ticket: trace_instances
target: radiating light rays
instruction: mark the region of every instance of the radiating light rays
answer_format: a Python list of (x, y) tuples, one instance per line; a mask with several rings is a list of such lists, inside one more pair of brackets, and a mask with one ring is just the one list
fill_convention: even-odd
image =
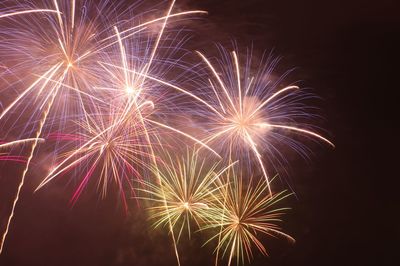
[[(9, 41), (1, 41), (0, 46), (0, 53), (11, 70), (15, 75), (20, 76), (19, 84), (32, 83), (29, 87), (23, 89), (16, 99), (10, 103), (2, 113), (0, 119), (4, 120), (10, 116), (10, 112), (17, 110), (19, 106), (23, 106), (30, 97), (36, 99), (31, 108), (32, 112), (30, 120), (34, 120), (34, 115), (46, 114), (42, 121), (49, 120), (47, 116), (52, 118), (61, 117), (58, 124), (48, 125), (60, 130), (65, 126), (67, 117), (71, 116), (73, 108), (80, 114), (85, 114), (89, 106), (85, 106), (82, 98), (88, 95), (86, 91), (90, 90), (93, 77), (94, 68), (88, 68), (94, 61), (81, 62), (77, 59), (79, 54), (85, 54), (96, 46), (96, 42), (92, 37), (95, 33), (96, 21), (85, 21), (85, 16), (77, 16), (79, 27), (74, 27), (71, 21), (75, 16), (67, 16), (70, 11), (75, 13), (75, 1), (62, 1), (61, 6), (57, 0), (46, 3), (51, 7), (55, 9), (56, 13), (41, 17), (32, 16), (27, 20), (17, 21), (16, 25), (11, 25), (3, 31), (4, 35), (12, 38), (13, 46), (11, 46)], [(70, 94), (78, 97), (79, 101), (69, 101)], [(72, 88), (80, 87), (80, 90), (63, 90), (67, 87)], [(45, 127), (47, 123), (40, 123), (40, 127)], [(44, 128), (38, 128), (36, 132), (42, 131)], [(72, 3), (71, 10), (66, 6)], [(49, 112), (43, 110), (46, 105)]]
[(264, 255), (268, 255), (267, 250), (263, 243), (263, 235), (267, 235), (273, 237), (280, 237), (286, 239), (290, 242), (296, 241), (292, 237), (281, 231), (281, 228), (276, 224), (281, 222), (281, 217), (288, 208), (278, 208), (276, 205), (290, 195), (285, 192), (270, 195), (268, 189), (269, 184), (263, 179), (254, 184), (253, 180), (247, 181), (243, 180), (243, 177), (239, 177), (232, 173), (231, 178), (227, 178), (227, 183), (225, 187), (217, 192), (222, 192), (222, 195), (216, 198), (218, 205), (217, 217), (201, 229), (206, 230), (212, 229), (212, 232), (217, 232), (206, 242), (217, 242), (216, 251), (216, 264), (217, 266), (219, 257), (228, 259), (228, 265), (232, 265), (236, 257), (236, 264), (244, 264), (246, 260), (250, 262), (253, 255), (253, 251), (257, 250)]
[(133, 70), (131, 69), (125, 70), (123, 67), (104, 62), (101, 62), (100, 64), (114, 68), (126, 71), (133, 74), (138, 76), (146, 80), (154, 81), (154, 82), (167, 87), (175, 90), (182, 94), (187, 95), (192, 98), (196, 101), (205, 106), (213, 112), (217, 114), (223, 119), (223, 115), (214, 107), (206, 101), (201, 98), (194, 93), (186, 89), (179, 86), (173, 84), (160, 78), (158, 78), (148, 74), (143, 74), (142, 72)]
[[(105, 62), (99, 62), (102, 68), (108, 73), (111, 78), (108, 82), (109, 86), (100, 89), (110, 92), (117, 93), (117, 99), (120, 98), (125, 102), (124, 109), (124, 113), (130, 112), (131, 108), (137, 108), (138, 116), (142, 118), (142, 122), (145, 128), (150, 127), (155, 127), (165, 131), (167, 130), (177, 134), (202, 146), (210, 151), (218, 157), (220, 155), (202, 141), (189, 134), (170, 125), (150, 118), (151, 113), (155, 115), (160, 114), (166, 117), (166, 111), (159, 110), (157, 102), (161, 99), (153, 95), (158, 91), (154, 89), (161, 85), (173, 88), (184, 94), (186, 94), (207, 105), (207, 103), (188, 91), (157, 78), (153, 78), (149, 73), (150, 67), (154, 58), (160, 38), (157, 38), (156, 46), (151, 49), (150, 57), (145, 63), (139, 64), (128, 59), (130, 57), (120, 35), (118, 28), (114, 27), (118, 41), (120, 57), (119, 63), (114, 64)], [(146, 112), (146, 107), (149, 107), (150, 111)], [(177, 113), (171, 113), (173, 117)], [(172, 12), (170, 7), (169, 12)], [(172, 109), (169, 105), (167, 107)], [(165, 23), (162, 25), (165, 27)]]
[(31, 139), (23, 139), (6, 142), (4, 141), (0, 141), (0, 161), (9, 161), (22, 163), (26, 163), (26, 157), (19, 155), (10, 155), (9, 152), (12, 149), (18, 147), (23, 147), (23, 145), (38, 141), (38, 142), (42, 142), (45, 140), (43, 139), (29, 138)]
[(43, 126), (45, 123), (49, 113), (52, 106), (59, 87), (57, 87), (56, 90), (51, 93), (52, 96), (47, 106), (43, 112), (41, 120), (39, 121), (39, 125), (38, 129), (35, 134), (35, 137), (30, 150), (29, 155), (27, 159), (26, 165), (22, 173), (21, 179), (18, 186), (17, 191), (14, 198), (11, 211), (7, 221), (5, 230), (2, 236), (0, 247), (0, 254), (2, 253), (4, 246), (5, 241), (9, 231), (9, 229), (15, 213), (15, 209), (19, 199), (22, 188), (24, 186), (25, 180), (31, 161), (33, 158), (35, 150), (39, 142), (41, 134), (42, 134)]
[[(102, 86), (99, 81), (106, 74), (98, 62), (110, 57), (115, 59), (115, 52), (121, 40), (135, 39), (139, 33), (146, 31), (148, 26), (158, 23), (163, 23), (170, 15), (175, 18), (188, 15), (206, 13), (202, 11), (188, 11), (171, 14), (158, 18), (146, 21), (127, 28), (128, 22), (134, 20), (136, 16), (127, 16), (132, 10), (128, 8), (123, 10), (119, 3), (107, 8), (102, 1), (100, 3), (88, 2), (82, 10), (81, 2), (72, 1), (54, 0), (45, 3), (55, 12), (39, 16), (24, 17), (24, 20), (16, 20), (16, 25), (8, 25), (2, 28), (2, 35), (9, 37), (0, 43), (0, 54), (2, 58), (2, 63), (14, 74), (19, 76), (19, 83), (29, 83), (33, 85), (23, 89), (16, 99), (11, 104), (7, 105), (1, 115), (2, 120), (11, 109), (23, 104), (28, 96), (47, 90), (46, 86), (40, 86), (44, 79), (58, 80), (65, 70), (69, 69), (61, 83), (67, 87), (77, 88), (74, 95), (70, 90), (60, 92), (62, 99), (56, 100), (57, 107), (52, 112), (59, 112), (58, 116), (68, 116), (76, 112), (85, 113), (90, 106), (86, 102), (84, 94), (98, 95), (99, 91), (95, 89)], [(149, 38), (142, 43), (138, 43), (140, 49), (148, 49), (147, 45), (154, 47), (148, 56), (146, 66), (141, 66), (142, 74), (148, 72), (163, 35), (161, 31), (155, 40)], [(119, 41), (115, 30), (120, 24), (124, 26)], [(129, 52), (129, 56), (136, 55), (137, 61), (144, 60), (137, 57), (139, 53), (144, 53), (137, 50)], [(31, 75), (19, 75), (23, 73), (32, 73), (37, 76), (33, 81)], [(72, 96), (79, 100), (64, 101)], [(124, 16), (130, 19), (123, 20)], [(141, 80), (146, 80), (142, 75)], [(53, 72), (55, 66), (57, 70)]]
[[(175, 13), (164, 16), (151, 20), (145, 22), (127, 29), (120, 32), (121, 38), (122, 39), (124, 39), (128, 37), (132, 34), (131, 31), (136, 31), (138, 28), (145, 27), (160, 21), (164, 21), (166, 18), (170, 19), (176, 17), (194, 14), (205, 14), (209, 13), (207, 11), (199, 10), (193, 10), (191, 11), (187, 11)], [(103, 39), (102, 42), (116, 37), (113, 35)]]
[(28, 139), (22, 139), (9, 142), (3, 142), (5, 143), (0, 142), (0, 151), (5, 149), (8, 148), (19, 145), (29, 143), (35, 141), (39, 141), (43, 142), (45, 140), (42, 138), (38, 138), (40, 139), (34, 138), (30, 138)]
[(174, 233), (177, 233), (177, 242), (181, 237), (182, 233), (186, 230), (190, 239), (193, 230), (193, 226), (198, 229), (204, 224), (209, 222), (217, 216), (215, 206), (216, 202), (215, 195), (222, 187), (218, 181), (224, 173), (236, 163), (233, 163), (222, 169), (217, 162), (209, 166), (207, 162), (199, 158), (197, 152), (187, 152), (186, 156), (180, 158), (169, 154), (165, 162), (160, 165), (158, 169), (153, 169), (155, 174), (159, 174), (161, 183), (159, 185), (148, 182), (142, 182), (143, 188), (138, 190), (144, 194), (140, 198), (150, 202), (150, 206), (149, 210), (151, 214), (150, 219), (152, 220), (155, 227), (167, 226), (170, 221)]
[[(299, 97), (289, 94), (300, 89), (296, 86), (289, 86), (279, 89), (275, 85), (271, 85), (270, 66), (261, 66), (260, 70), (252, 71), (251, 58), (248, 58), (245, 65), (241, 65), (238, 54), (234, 51), (229, 54), (224, 48), (220, 48), (223, 57), (218, 63), (218, 69), (204, 54), (197, 52), (208, 68), (212, 76), (209, 80), (209, 91), (208, 96), (213, 107), (218, 112), (211, 110), (207, 113), (206, 130), (210, 133), (203, 141), (218, 151), (222, 150), (229, 161), (233, 158), (247, 162), (252, 160), (248, 157), (249, 152), (254, 156), (264, 177), (269, 185), (269, 174), (274, 167), (266, 167), (264, 156), (274, 156), (271, 152), (276, 144), (277, 136), (287, 132), (301, 134), (325, 142), (334, 147), (331, 141), (310, 129), (304, 128), (302, 126), (308, 127), (308, 124), (296, 123), (296, 118), (306, 117), (308, 115), (300, 108)], [(269, 193), (272, 194), (272, 190), (268, 184)], [(266, 159), (271, 164), (271, 158)]]
[[(0, 122), (7, 124), (17, 109), (25, 109), (26, 101), (33, 99), (28, 121), (23, 123), (38, 123), (38, 127), (32, 132), (36, 137), (32, 144), (26, 167), (24, 171), (2, 241), (2, 248), (9, 228), (30, 163), (37, 146), (39, 138), (44, 130), (55, 130), (61, 132), (69, 125), (69, 118), (82, 121), (78, 130), (90, 128), (91, 138), (86, 143), (79, 147), (59, 165), (54, 168), (60, 170), (67, 170), (79, 161), (69, 162), (74, 156), (88, 159), (81, 153), (100, 154), (93, 158), (91, 167), (76, 192), (73, 199), (78, 197), (91, 175), (96, 171), (97, 165), (103, 163), (102, 173), (107, 177), (115, 175), (115, 181), (120, 180), (115, 161), (132, 160), (134, 155), (129, 155), (129, 151), (122, 151), (122, 144), (128, 145), (134, 140), (129, 133), (124, 133), (129, 140), (121, 139), (104, 143), (105, 136), (111, 137), (121, 126), (128, 130), (131, 126), (125, 124), (133, 123), (135, 128), (140, 124), (142, 133), (147, 136), (151, 130), (143, 120), (154, 107), (153, 101), (145, 98), (141, 93), (145, 84), (147, 74), (152, 72), (154, 59), (161, 61), (156, 55), (160, 44), (164, 38), (164, 33), (170, 14), (174, 17), (205, 13), (201, 11), (188, 11), (171, 14), (175, 1), (171, 1), (166, 16), (132, 26), (130, 14), (132, 6), (123, 10), (121, 4), (111, 4), (106, 1), (81, 2), (77, 1), (52, 0), (44, 3), (48, 8), (34, 8), (27, 10), (3, 13), (0, 18), (11, 18), (13, 23), (7, 23), (0, 30), (3, 38), (0, 43), (0, 54), (4, 67), (17, 80), (8, 87), (13, 91), (21, 91), (13, 101), (7, 103), (0, 116)], [(111, 73), (101, 66), (100, 62), (111, 58), (113, 63), (120, 61), (125, 70), (123, 91), (129, 100), (116, 103), (110, 94), (104, 94), (97, 89), (109, 87), (110, 80), (105, 77)], [(123, 42), (136, 37), (137, 33), (145, 32), (147, 26), (161, 22), (161, 27), (156, 37), (148, 37), (144, 47), (137, 48), (151, 51), (146, 58), (140, 58), (135, 54), (136, 50), (125, 51)], [(106, 128), (99, 128), (96, 132), (93, 123), (93, 115), (106, 112), (115, 107), (111, 115), (118, 114), (119, 118)], [(145, 62), (139, 68), (142, 75), (134, 80), (128, 78), (128, 60), (134, 56), (137, 61)], [(44, 185), (61, 172), (52, 172), (39, 186)], [(100, 178), (104, 194), (108, 183), (108, 178)], [(150, 138), (146, 137), (146, 141), (139, 145), (152, 145)], [(115, 51), (119, 49), (121, 57), (117, 58)], [(118, 26), (122, 31), (124, 36), (119, 35)], [(105, 161), (101, 161), (101, 155), (105, 155)], [(18, 124), (18, 119), (10, 123)], [(189, 134), (181, 134), (189, 138)], [(165, 125), (160, 120), (159, 125)], [(39, 115), (40, 121), (35, 120)], [(132, 149), (131, 152), (139, 152)]]
[[(141, 179), (141, 171), (149, 167), (148, 162), (149, 155), (148, 146), (144, 140), (144, 130), (141, 126), (140, 122), (132, 118), (122, 124), (116, 115), (108, 116), (89, 116), (89, 125), (85, 122), (79, 123), (82, 128), (76, 135), (69, 134), (67, 139), (72, 141), (71, 150), (63, 154), (60, 163), (54, 166), (51, 172), (47, 175), (37, 189), (42, 187), (58, 176), (75, 168), (83, 176), (72, 198), (72, 202), (75, 203), (77, 199), (94, 175), (96, 180), (97, 186), (101, 192), (102, 198), (106, 195), (109, 185), (114, 183), (122, 194), (121, 197), (125, 203), (124, 188), (124, 184), (128, 184), (131, 189), (132, 179)], [(57, 139), (57, 133), (51, 137)], [(65, 139), (64, 134), (59, 137)]]
[(32, 10), (25, 10), (12, 12), (4, 14), (0, 14), (0, 19), (14, 16), (27, 14), (36, 13), (43, 13), (47, 12), (54, 13), (58, 13), (59, 15), (59, 11), (58, 10), (44, 9), (34, 9)]
[[(293, 134), (334, 145), (309, 123), (313, 118), (304, 102), (308, 97), (296, 86), (281, 87), (283, 76), (276, 79), (272, 72), (278, 61), (270, 59), (261, 60), (255, 72), (251, 57), (244, 58), (237, 51), (229, 52), (220, 47), (221, 58), (214, 61), (198, 51), (196, 63), (184, 47), (187, 37), (181, 38), (181, 29), (174, 29), (173, 23), (190, 15), (202, 15), (208, 12), (197, 10), (175, 12), (175, 0), (166, 1), (163, 11), (158, 4), (154, 14), (135, 10), (142, 2), (133, 4), (122, 1), (45, 0), (40, 4), (15, 2), (15, 6), (10, 6), (11, 0), (0, 5), (0, 38), (1, 98), (0, 129), (6, 131), (5, 138), (17, 137), (17, 141), (0, 142), (0, 161), (26, 162), (1, 242), (0, 255), (23, 187), (38, 145), (45, 140), (52, 150), (44, 168), (49, 169), (37, 190), (49, 185), (54, 180), (68, 173), (68, 178), (77, 183), (71, 201), (73, 205), (87, 186), (94, 183), (100, 196), (104, 198), (111, 185), (119, 191), (126, 211), (127, 205), (125, 192), (139, 191), (141, 199), (150, 204), (151, 218), (156, 226), (166, 226), (171, 235), (178, 266), (181, 262), (177, 244), (186, 231), (190, 237), (194, 230), (213, 233), (209, 242), (217, 241), (216, 258), (226, 257), (230, 266), (236, 257), (237, 263), (250, 259), (255, 248), (266, 256), (267, 252), (261, 238), (263, 234), (282, 237), (294, 241), (276, 225), (285, 209), (274, 206), (288, 196), (285, 192), (274, 194), (268, 174), (275, 174), (274, 155), (285, 161), (281, 143), (301, 153), (305, 146)], [(22, 147), (27, 157), (2, 152)], [(254, 164), (264, 178), (256, 182), (247, 175), (256, 174)], [(194, 148), (194, 152), (182, 156), (180, 152)]]
[(331, 141), (324, 137), (316, 133), (309, 130), (307, 130), (295, 127), (283, 125), (273, 124), (266, 123), (258, 124), (258, 126), (262, 127), (271, 128), (277, 128), (284, 129), (297, 132), (303, 133), (307, 135), (310, 135), (323, 141), (327, 143), (333, 147), (335, 147), (335, 146)]
[[(50, 74), (49, 78), (52, 78), (55, 72), (61, 67), (62, 63), (58, 63), (60, 64), (56, 64), (48, 69), (44, 74), (39, 76), (33, 83), (20, 94), (19, 94), (17, 98), (3, 110), (0, 116), (0, 120), (12, 109), (13, 109), (15, 105), (20, 104), (21, 100), (37, 86), (42, 80)], [(46, 86), (47, 82), (45, 82), (39, 91), (39, 95), (41, 93), (42, 89)]]
[(26, 157), (23, 156), (9, 155), (6, 153), (4, 153), (0, 152), (0, 161), (7, 162), (11, 162), (26, 163)]
[(203, 142), (195, 138), (190, 135), (183, 132), (177, 129), (161, 123), (149, 119), (145, 119), (145, 121), (149, 122), (158, 126), (172, 131), (178, 133), (178, 134), (187, 138), (190, 139), (196, 143), (212, 152), (214, 155), (220, 158), (220, 155), (215, 151)]

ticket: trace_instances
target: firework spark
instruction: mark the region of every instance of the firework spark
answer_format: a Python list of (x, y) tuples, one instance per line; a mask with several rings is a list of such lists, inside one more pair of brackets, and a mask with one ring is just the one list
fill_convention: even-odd
[(189, 238), (192, 232), (190, 222), (194, 222), (198, 229), (202, 224), (207, 223), (217, 215), (215, 211), (215, 197), (216, 191), (222, 188), (217, 181), (234, 163), (221, 170), (217, 170), (219, 164), (216, 163), (210, 166), (206, 166), (207, 161), (198, 159), (198, 153), (194, 152), (191, 155), (188, 151), (186, 157), (178, 158), (173, 158), (168, 154), (167, 159), (159, 169), (153, 169), (156, 175), (158, 171), (161, 179), (161, 184), (157, 185), (150, 182), (143, 182), (144, 189), (138, 189), (146, 195), (140, 198), (153, 203), (149, 209), (152, 214), (149, 219), (154, 220), (154, 227), (165, 226), (170, 222), (175, 232), (177, 231), (177, 240), (178, 242), (186, 226)]
[[(14, 50), (15, 43), (18, 43), (17, 52), (24, 56), (22, 62), (15, 64), (11, 66), (12, 72), (25, 75), (32, 72), (25, 69), (33, 67), (37, 72), (43, 72), (31, 84), (28, 88), (23, 90), (15, 100), (9, 104), (7, 108), (0, 114), (0, 119), (3, 119), (9, 112), (20, 104), (22, 100), (28, 96), (33, 90), (36, 94), (36, 98), (43, 95), (44, 90), (47, 94), (38, 105), (41, 115), (38, 127), (34, 134), (36, 139), (40, 137), (57, 96), (63, 83), (67, 80), (71, 80), (76, 83), (75, 73), (81, 71), (74, 71), (74, 63), (80, 60), (75, 58), (75, 50), (76, 46), (87, 48), (89, 46), (85, 45), (88, 40), (82, 40), (81, 36), (91, 37), (85, 34), (89, 31), (83, 26), (78, 30), (78, 34), (74, 29), (74, 24), (70, 21), (75, 19), (74, 15), (66, 16), (61, 14), (57, 0), (54, 0), (53, 4), (56, 11), (56, 16), (47, 16), (45, 20), (38, 18), (34, 20), (30, 17), (29, 23), (23, 24), (26, 20), (17, 21), (17, 25), (22, 26), (15, 30), (9, 29), (3, 32), (14, 41), (12, 47), (8, 40), (1, 43), (1, 52), (6, 55), (4, 61), (6, 62), (14, 60), (20, 56)], [(13, 204), (10, 216), (7, 222), (6, 229), (3, 235), (0, 248), (0, 253), (2, 252), (4, 244), (15, 210), (16, 205), (19, 199), (20, 192), (24, 184), (25, 178), (38, 143), (38, 141), (34, 141), (30, 150), (26, 166), (23, 172)], [(75, 1), (72, 1), (72, 6), (71, 13), (75, 15)], [(51, 26), (51, 32), (43, 26), (49, 22)], [(32, 12), (14, 13), (19, 14), (32, 15)], [(26, 62), (24, 58), (28, 58), (33, 62)], [(49, 82), (49, 80), (54, 80), (54, 82)], [(27, 54), (31, 54), (30, 58)]]
[(233, 178), (228, 178), (226, 188), (219, 190), (223, 195), (216, 198), (219, 205), (218, 218), (214, 219), (214, 223), (210, 223), (203, 227), (202, 230), (213, 229), (219, 229), (219, 232), (209, 239), (207, 243), (218, 239), (216, 250), (216, 265), (219, 256), (224, 257), (228, 256), (228, 265), (231, 265), (233, 259), (236, 258), (237, 264), (244, 263), (246, 258), (250, 262), (253, 255), (253, 249), (254, 247), (264, 255), (268, 255), (267, 251), (260, 238), (262, 234), (274, 237), (282, 237), (292, 242), (296, 241), (290, 236), (282, 231), (276, 223), (281, 222), (281, 217), (287, 208), (276, 208), (275, 205), (290, 195), (285, 192), (278, 193), (271, 196), (268, 192), (268, 183), (262, 179), (254, 186), (252, 186), (252, 181), (244, 183), (242, 177), (238, 177), (233, 173)]
[(41, 138), (37, 139), (35, 138), (31, 138), (29, 139), (22, 139), (9, 142), (0, 143), (0, 150), (3, 149), (9, 148), (15, 146), (24, 144), (36, 141), (43, 141), (45, 140)]
[(212, 91), (210, 100), (218, 111), (206, 112), (209, 119), (206, 123), (209, 136), (203, 141), (209, 144), (214, 143), (227, 153), (228, 160), (238, 158), (248, 162), (246, 155), (250, 152), (254, 155), (267, 182), (269, 193), (272, 194), (269, 182), (268, 172), (263, 161), (262, 154), (265, 150), (274, 151), (274, 141), (283, 142), (282, 133), (276, 133), (277, 130), (294, 132), (300, 134), (313, 137), (334, 146), (332, 142), (314, 131), (297, 126), (295, 119), (307, 115), (297, 105), (298, 97), (289, 93), (300, 90), (298, 86), (290, 86), (275, 90), (276, 84), (271, 86), (271, 80), (264, 80), (270, 78), (271, 66), (262, 66), (258, 73), (254, 75), (251, 70), (251, 57), (246, 63), (242, 70), (237, 53), (233, 51), (228, 55), (225, 49), (221, 48), (223, 58), (219, 63), (220, 69), (216, 68), (204, 54), (197, 52), (208, 68), (212, 75), (213, 79), (209, 79), (209, 91)]
[[(71, 178), (79, 180), (71, 201), (73, 205), (90, 182), (96, 183), (100, 195), (104, 198), (111, 185), (117, 187), (127, 212), (126, 188), (141, 195), (135, 196), (150, 204), (149, 211), (155, 227), (167, 226), (171, 235), (178, 266), (180, 261), (177, 245), (186, 230), (190, 238), (194, 228), (202, 232), (213, 232), (208, 242), (217, 241), (216, 260), (227, 257), (229, 266), (236, 257), (237, 264), (251, 260), (255, 248), (263, 254), (268, 255), (261, 236), (266, 235), (285, 238), (292, 242), (293, 238), (281, 231), (277, 224), (286, 209), (274, 206), (290, 195), (285, 192), (273, 193), (269, 176), (275, 170), (273, 156), (285, 159), (280, 147), (281, 142), (302, 154), (305, 146), (288, 132), (335, 146), (307, 121), (312, 117), (302, 102), (306, 97), (297, 86), (280, 87), (283, 78), (274, 79), (272, 72), (278, 60), (261, 60), (255, 73), (251, 54), (243, 61), (237, 51), (228, 52), (220, 47), (222, 57), (214, 62), (201, 52), (196, 52), (202, 62), (185, 62), (187, 51), (182, 48), (187, 38), (180, 38), (181, 30), (173, 30), (172, 21), (188, 15), (208, 13), (199, 9), (174, 13), (175, 0), (168, 1), (164, 11), (159, 4), (151, 16), (136, 11), (143, 3), (128, 4), (123, 1), (93, 0), (44, 0), (42, 4), (16, 1), (14, 6), (10, 6), (11, 1), (0, 4), (0, 63), (2, 85), (1, 92), (5, 96), (0, 103), (0, 128), (5, 131), (6, 138), (17, 136), (15, 141), (0, 143), (0, 161), (16, 161), (25, 163), (2, 238), (0, 248), (2, 252), (31, 163), (39, 145), (44, 139), (53, 140), (50, 169), (36, 190), (43, 188), (61, 175), (72, 172)], [(27, 153), (27, 157), (10, 155), (2, 151), (22, 146)], [(253, 160), (264, 179), (255, 181), (244, 174), (252, 172)], [(182, 118), (187, 118), (189, 112), (194, 126), (190, 131)], [(171, 155), (182, 148), (186, 148), (186, 155)], [(172, 148), (175, 142), (184, 144), (181, 148)], [(208, 85), (200, 87), (205, 75)], [(197, 73), (199, 64), (205, 66)]]
[(44, 9), (35, 9), (31, 10), (25, 10), (8, 13), (2, 14), (1, 13), (0, 18), (5, 18), (20, 15), (34, 13), (42, 13), (47, 12), (60, 13), (56, 10)]
[(96, 171), (97, 173), (97, 186), (101, 188), (101, 196), (105, 196), (110, 183), (114, 182), (119, 189), (125, 208), (127, 207), (124, 194), (123, 183), (131, 184), (131, 177), (141, 178), (141, 175), (134, 165), (141, 165), (143, 168), (146, 164), (145, 159), (149, 155), (146, 151), (147, 148), (142, 139), (144, 138), (144, 129), (139, 127), (140, 123), (129, 120), (129, 124), (123, 123), (116, 124), (114, 120), (120, 118), (110, 113), (110, 117), (101, 116), (95, 117), (89, 115), (90, 123), (79, 123), (82, 128), (76, 135), (66, 135), (54, 134), (50, 137), (57, 139), (62, 138), (73, 141), (73, 147), (70, 151), (63, 154), (63, 160), (51, 170), (38, 187), (40, 189), (52, 180), (63, 173), (67, 172), (76, 167), (81, 166), (80, 169), (89, 169), (84, 173), (84, 177), (80, 183), (71, 200), (74, 204)]
[[(75, 0), (67, 1), (54, 0), (43, 4), (50, 6), (46, 8), (26, 8), (20, 7), (0, 15), (0, 17), (12, 21), (2, 28), (2, 33), (6, 38), (0, 44), (0, 52), (2, 56), (2, 61), (13, 77), (17, 79), (17, 84), (31, 83), (0, 113), (0, 120), (6, 121), (11, 112), (20, 108), (25, 109), (24, 103), (30, 96), (34, 101), (33, 115), (38, 114), (40, 118), (38, 128), (34, 131), (35, 139), (39, 139), (48, 121), (53, 121), (59, 117), (58, 122), (49, 124), (49, 128), (56, 127), (59, 132), (63, 129), (71, 116), (82, 116), (87, 128), (94, 129), (89, 116), (98, 110), (98, 105), (104, 104), (108, 99), (103, 100), (93, 95), (97, 95), (100, 82), (107, 73), (98, 61), (114, 54), (114, 46), (119, 47), (122, 57), (123, 67), (127, 69), (126, 53), (122, 41), (132, 37), (136, 34), (143, 31), (151, 24), (162, 21), (163, 25), (155, 40), (151, 54), (141, 71), (144, 75), (138, 85), (139, 93), (147, 75), (150, 70), (161, 42), (166, 24), (170, 16), (178, 17), (184, 15), (205, 12), (199, 11), (190, 11), (171, 14), (175, 0), (170, 6), (166, 16), (148, 21), (142, 24), (131, 27), (127, 24), (134, 19), (123, 20), (124, 16), (129, 15), (133, 7), (123, 9), (122, 5), (107, 6), (105, 1), (87, 3), (82, 8), (78, 6)], [(39, 141), (34, 141), (19, 185), (1, 244), (0, 253), (1, 253), (22, 187), (32, 158)], [(126, 118), (126, 114), (142, 104), (137, 104), (136, 97), (130, 103), (125, 105), (121, 121)], [(133, 88), (125, 75), (125, 88), (129, 95), (133, 92)], [(95, 146), (104, 150), (108, 154), (115, 151), (107, 146)], [(52, 173), (44, 181), (41, 186), (53, 178)], [(88, 143), (97, 141), (103, 134), (98, 135)], [(120, 120), (109, 128), (119, 127)], [(109, 129), (104, 132), (107, 136), (111, 134)], [(118, 28), (124, 29), (120, 34)], [(111, 166), (107, 162), (105, 167)], [(81, 146), (78, 151), (84, 150)], [(55, 118), (50, 120), (50, 115)]]
[(15, 162), (26, 163), (26, 159), (24, 156), (10, 155), (6, 152), (3, 151), (8, 150), (11, 148), (17, 147), (29, 143), (37, 141), (43, 142), (45, 140), (43, 139), (36, 139), (32, 138), (30, 139), (22, 139), (9, 142), (1, 142), (0, 140), (0, 161), (11, 161)]

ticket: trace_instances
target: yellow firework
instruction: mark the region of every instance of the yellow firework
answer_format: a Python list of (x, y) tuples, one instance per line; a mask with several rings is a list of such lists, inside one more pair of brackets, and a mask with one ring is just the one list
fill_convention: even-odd
[(217, 212), (218, 218), (211, 220), (215, 223), (204, 226), (201, 230), (207, 230), (211, 229), (216, 234), (208, 240), (208, 242), (217, 241), (216, 254), (216, 262), (221, 257), (228, 257), (228, 266), (236, 258), (237, 263), (244, 263), (246, 258), (249, 262), (253, 255), (253, 249), (256, 249), (265, 255), (269, 255), (261, 239), (262, 235), (266, 235), (274, 237), (283, 237), (291, 242), (295, 242), (293, 238), (281, 230), (277, 223), (281, 222), (281, 217), (288, 208), (279, 208), (275, 206), (281, 201), (289, 196), (285, 191), (271, 195), (268, 192), (268, 184), (262, 178), (254, 187), (251, 180), (245, 183), (242, 178), (234, 177), (224, 188), (218, 191), (224, 194), (216, 198), (219, 210)]
[(222, 187), (218, 180), (224, 172), (228, 170), (234, 164), (232, 164), (221, 170), (217, 170), (218, 163), (208, 166), (205, 160), (199, 160), (197, 153), (190, 154), (189, 151), (186, 156), (181, 158), (168, 155), (165, 163), (158, 169), (154, 169), (154, 173), (160, 176), (160, 184), (155, 184), (147, 182), (141, 185), (145, 188), (139, 190), (144, 194), (141, 198), (145, 199), (150, 201), (152, 206), (149, 209), (151, 213), (150, 219), (154, 221), (154, 227), (165, 226), (170, 222), (173, 229), (178, 235), (177, 242), (180, 238), (186, 226), (189, 238), (191, 234), (191, 223), (195, 224), (197, 228), (211, 220), (215, 219), (216, 215), (216, 200), (215, 196)]

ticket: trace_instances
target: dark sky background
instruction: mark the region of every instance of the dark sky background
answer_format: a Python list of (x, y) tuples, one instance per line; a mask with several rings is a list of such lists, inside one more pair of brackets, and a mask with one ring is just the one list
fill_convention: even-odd
[[(281, 67), (297, 68), (290, 80), (301, 80), (301, 84), (312, 88), (323, 99), (322, 108), (327, 121), (324, 125), (337, 147), (333, 150), (323, 146), (313, 149), (312, 162), (302, 162), (290, 173), (298, 198), (292, 201), (292, 210), (283, 225), (286, 231), (296, 238), (296, 244), (291, 245), (277, 239), (267, 242), (271, 256), (267, 258), (256, 255), (252, 265), (398, 265), (400, 232), (398, 189), (395, 182), (398, 177), (399, 140), (398, 97), (400, 16), (395, 1), (382, 0), (378, 1), (320, 1), (304, 0), (300, 1), (240, 0), (182, 0), (177, 3), (185, 8), (199, 8), (209, 11), (209, 15), (193, 28), (198, 39), (206, 39), (208, 45), (215, 41), (228, 43), (234, 38), (241, 48), (253, 44), (256, 51), (271, 50), (283, 57)], [(72, 210), (68, 204), (72, 188), (65, 188), (65, 182), (53, 183), (52, 188), (32, 195), (32, 190), (39, 178), (33, 177), (27, 181), (4, 252), (0, 257), (0, 266), (50, 265), (71, 266), (110, 265), (176, 265), (171, 244), (165, 232), (152, 230), (141, 211), (132, 202), (132, 213), (126, 216), (113, 196), (100, 201), (92, 189), (86, 192)], [(212, 265), (211, 247), (200, 248), (203, 240), (201, 236), (181, 245), (182, 265)], [(0, 182), (1, 223), (3, 227), (8, 210), (3, 203), (10, 200), (19, 176), (3, 176), (9, 169), (2, 166)]]

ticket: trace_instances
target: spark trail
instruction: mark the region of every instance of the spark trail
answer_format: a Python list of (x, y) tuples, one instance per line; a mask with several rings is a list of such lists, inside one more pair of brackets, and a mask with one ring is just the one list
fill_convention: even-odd
[(56, 91), (52, 92), (52, 95), (50, 101), (47, 106), (43, 113), (43, 116), (39, 123), (39, 127), (37, 131), (31, 147), (29, 156), (27, 160), (25, 168), (23, 171), (21, 179), (17, 189), (13, 202), (11, 211), (7, 221), (6, 227), (1, 239), (0, 248), (0, 254), (2, 253), (4, 246), (5, 241), (9, 231), (10, 225), (13, 219), (16, 207), (19, 200), (21, 191), (23, 186), (24, 186), (25, 180), (26, 175), (29, 169), (29, 167), (38, 143), (39, 143), (40, 137), (42, 133), (43, 127), (46, 121), (47, 117), (54, 102), (54, 100), (57, 94), (58, 87), (57, 86)]

